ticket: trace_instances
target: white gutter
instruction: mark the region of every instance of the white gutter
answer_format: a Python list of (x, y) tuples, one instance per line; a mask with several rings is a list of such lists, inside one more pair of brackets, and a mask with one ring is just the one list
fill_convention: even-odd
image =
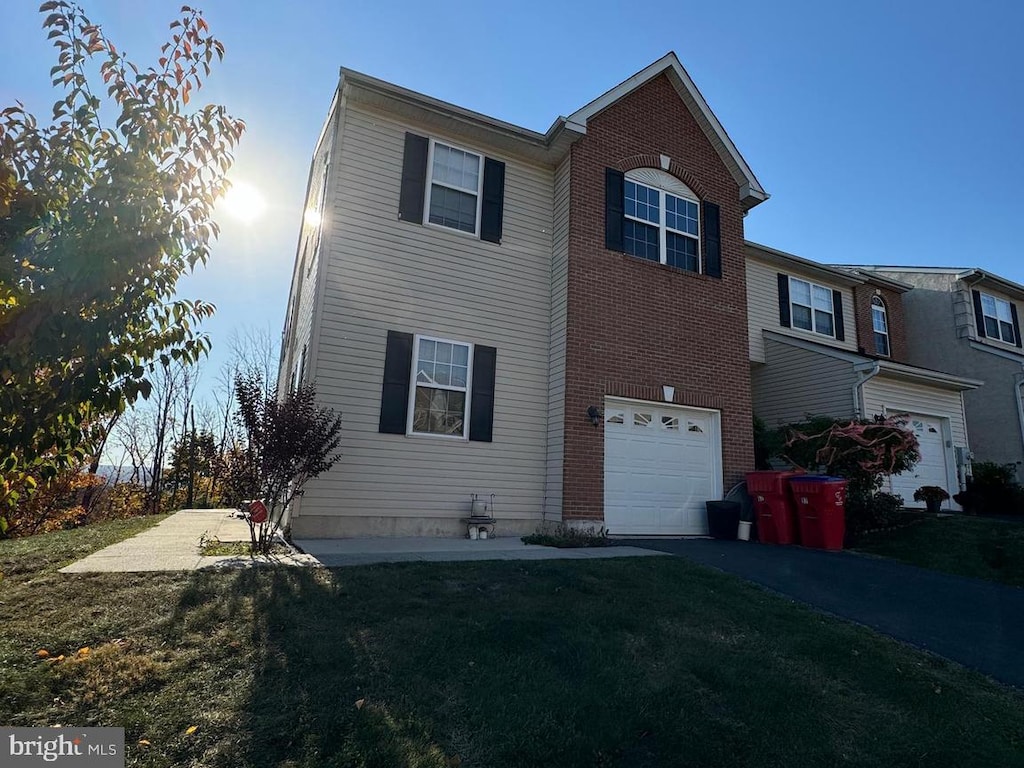
[(865, 383), (879, 374), (881, 367), (879, 361), (874, 361), (866, 367), (862, 366), (856, 366), (855, 368), (858, 378), (852, 388), (852, 394), (855, 416), (862, 419), (866, 410), (864, 401), (863, 390), (863, 386)]

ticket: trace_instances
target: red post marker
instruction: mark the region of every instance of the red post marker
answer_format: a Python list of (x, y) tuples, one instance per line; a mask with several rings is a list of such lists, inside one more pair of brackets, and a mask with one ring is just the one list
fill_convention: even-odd
[(264, 523), (268, 518), (268, 511), (264, 503), (259, 500), (249, 503), (249, 517), (252, 522), (258, 524)]

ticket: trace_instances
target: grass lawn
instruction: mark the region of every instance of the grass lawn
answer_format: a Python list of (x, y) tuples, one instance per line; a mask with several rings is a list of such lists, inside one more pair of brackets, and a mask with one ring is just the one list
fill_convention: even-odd
[(955, 516), (932, 519), (898, 531), (874, 534), (856, 546), (857, 550), (900, 560), (910, 564), (945, 572), (996, 581), (1015, 586), (1024, 586), (1024, 522), (1009, 522), (978, 517)]
[[(125, 726), (130, 766), (367, 766), (488, 766), (730, 766), (1005, 766), (1024, 764), (1024, 697), (983, 677), (856, 627), (813, 613), (734, 578), (669, 557), (607, 560), (385, 565), (328, 571), (270, 568), (217, 573), (60, 575), (54, 571), (61, 562), (126, 531), (96, 528), (0, 544), (0, 567), (9, 574), (0, 589), (0, 723), (11, 725), (71, 724)], [(39, 648), (66, 657), (60, 663), (36, 659)]]

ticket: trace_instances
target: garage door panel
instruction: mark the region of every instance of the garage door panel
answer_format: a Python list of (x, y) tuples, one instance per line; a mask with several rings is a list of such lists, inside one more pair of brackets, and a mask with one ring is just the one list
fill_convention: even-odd
[(721, 496), (720, 460), (721, 454), (716, 418), (709, 413), (685, 408), (650, 404), (624, 405), (617, 403), (606, 408), (605, 457), (605, 520), (608, 531), (618, 534), (690, 535), (706, 533), (705, 500)]
[(890, 480), (890, 489), (892, 493), (902, 496), (906, 507), (925, 507), (924, 502), (914, 502), (913, 495), (917, 488), (926, 485), (935, 485), (943, 488), (952, 495), (956, 490), (950, 488), (947, 466), (947, 450), (942, 421), (939, 418), (910, 414), (908, 428), (912, 429), (919, 442), (920, 460), (910, 471), (892, 476)]

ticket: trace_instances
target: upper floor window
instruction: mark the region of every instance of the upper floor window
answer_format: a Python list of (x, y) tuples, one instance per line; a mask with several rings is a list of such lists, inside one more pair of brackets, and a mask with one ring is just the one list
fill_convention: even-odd
[(428, 222), (476, 235), (482, 176), (481, 169), (482, 159), (480, 155), (432, 140), (429, 168), (428, 199)]
[(795, 278), (789, 277), (789, 288), (791, 311), (791, 326), (835, 338), (835, 310), (833, 302), (833, 291), (823, 286)]
[(506, 164), (500, 160), (412, 133), (405, 133), (398, 215), (400, 220), (421, 225), (430, 224), (477, 236), (481, 240), (497, 244), (502, 243), (505, 178)]
[(890, 350), (889, 333), (887, 319), (887, 311), (883, 300), (877, 296), (871, 298), (872, 329), (873, 327), (874, 346), (876, 354), (883, 356), (890, 356)]
[(984, 335), (990, 338), (997, 339), (1013, 344), (1016, 340), (1011, 306), (1008, 301), (981, 293), (981, 304), (984, 321)]
[(695, 272), (701, 272), (700, 249), (700, 223), (698, 199), (688, 187), (676, 178), (662, 171), (646, 168), (628, 172), (625, 176), (624, 195), (623, 243), (625, 252), (638, 257)]

